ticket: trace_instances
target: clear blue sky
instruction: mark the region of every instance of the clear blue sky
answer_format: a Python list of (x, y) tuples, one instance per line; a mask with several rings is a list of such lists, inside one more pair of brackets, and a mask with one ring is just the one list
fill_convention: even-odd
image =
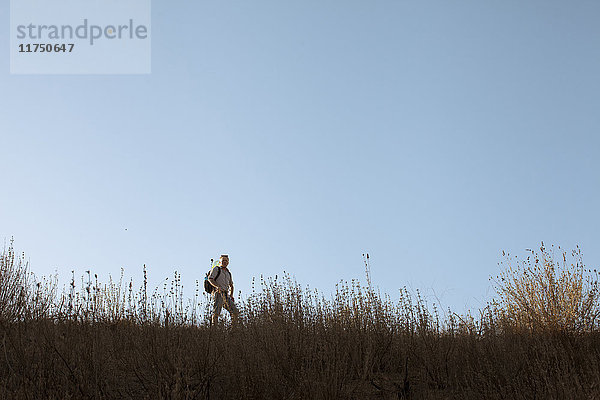
[[(0, 45), (0, 156), (2, 167), (0, 206), (0, 239), (15, 237), (17, 250), (26, 252), (37, 275), (58, 272), (63, 280), (91, 268), (104, 280), (124, 268), (136, 277), (145, 262), (155, 282), (179, 270), (190, 295), (194, 279), (201, 279), (211, 258), (229, 252), (236, 286), (247, 293), (252, 276), (291, 272), (299, 282), (329, 292), (339, 280), (363, 277), (362, 252), (371, 253), (373, 282), (394, 297), (402, 285), (425, 290), (456, 310), (479, 307), (491, 294), (488, 277), (497, 273), (502, 249), (520, 255), (544, 242), (570, 248), (579, 244), (589, 267), (600, 265), (600, 196), (600, 3), (596, 1), (304, 1), (187, 1), (153, 2), (152, 74), (136, 76), (9, 76), (8, 31), (4, 28)], [(8, 1), (0, 5), (0, 19), (8, 25)]]

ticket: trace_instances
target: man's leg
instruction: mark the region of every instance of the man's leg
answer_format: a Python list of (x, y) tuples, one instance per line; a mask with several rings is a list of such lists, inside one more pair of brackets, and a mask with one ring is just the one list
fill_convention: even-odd
[(239, 311), (233, 300), (230, 296), (227, 296), (226, 303), (226, 307), (230, 314), (232, 319), (232, 324), (237, 324), (238, 314), (239, 316)]
[(211, 323), (212, 321), (212, 325), (216, 325), (218, 322), (219, 317), (223, 304), (223, 295), (219, 292), (215, 292), (213, 295), (213, 313)]

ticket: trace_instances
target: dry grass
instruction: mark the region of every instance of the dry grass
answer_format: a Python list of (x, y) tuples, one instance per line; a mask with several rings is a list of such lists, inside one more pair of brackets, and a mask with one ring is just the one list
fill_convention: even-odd
[(494, 281), (499, 298), (494, 303), (503, 324), (523, 330), (546, 330), (553, 331), (562, 330), (575, 332), (592, 331), (598, 327), (599, 306), (598, 275), (596, 270), (587, 270), (583, 264), (581, 252), (579, 247), (568, 255), (559, 249), (558, 259), (553, 248), (547, 251), (542, 242), (539, 253), (529, 249), (530, 255), (513, 267), (513, 259), (506, 255), (505, 268)]
[[(178, 273), (169, 283), (149, 293), (145, 280), (139, 288), (121, 279), (102, 284), (89, 272), (78, 286), (74, 278), (66, 292), (57, 293), (55, 280), (37, 281), (28, 273), (24, 257), (16, 256), (11, 246), (1, 255), (0, 296), (0, 398), (24, 399), (113, 398), (152, 399), (355, 399), (373, 398), (490, 399), (584, 399), (600, 397), (600, 338), (594, 316), (598, 312), (593, 282), (578, 273), (579, 264), (565, 275), (555, 266), (554, 276), (543, 268), (532, 282), (526, 282), (536, 269), (521, 274), (522, 269), (508, 269), (498, 280), (499, 299), (476, 317), (450, 313), (442, 320), (434, 306), (403, 289), (398, 302), (379, 294), (370, 284), (367, 261), (367, 283), (340, 283), (331, 299), (301, 286), (288, 276), (260, 279), (256, 288), (239, 306), (242, 314), (238, 325), (208, 326), (207, 301), (197, 288), (193, 299), (184, 299)], [(542, 298), (555, 301), (551, 307), (543, 307)], [(539, 288), (546, 288), (549, 292), (540, 297)], [(540, 262), (545, 260), (542, 248)]]

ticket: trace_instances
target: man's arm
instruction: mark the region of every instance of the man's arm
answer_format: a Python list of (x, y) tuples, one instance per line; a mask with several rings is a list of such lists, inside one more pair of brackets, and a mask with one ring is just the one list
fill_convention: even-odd
[(234, 296), (234, 287), (232, 279), (230, 282), (230, 295), (232, 299)]
[(219, 289), (218, 285), (217, 285), (215, 280), (209, 277), (208, 280), (209, 283), (214, 287), (218, 289)]
[(210, 273), (208, 277), (208, 282), (214, 287), (218, 290), (220, 290), (218, 285), (217, 284), (214, 276), (212, 276), (216, 274), (214, 272), (216, 268), (213, 268)]

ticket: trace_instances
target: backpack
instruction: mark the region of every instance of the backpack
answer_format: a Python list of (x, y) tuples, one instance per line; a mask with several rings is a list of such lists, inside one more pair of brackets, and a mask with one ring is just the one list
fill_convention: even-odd
[[(205, 292), (210, 294), (216, 289), (208, 280), (208, 278), (212, 270), (212, 269), (206, 273), (204, 281), (204, 288)], [(218, 267), (217, 265), (218, 271), (216, 276), (214, 279), (216, 280), (219, 276), (221, 272), (221, 267)]]

